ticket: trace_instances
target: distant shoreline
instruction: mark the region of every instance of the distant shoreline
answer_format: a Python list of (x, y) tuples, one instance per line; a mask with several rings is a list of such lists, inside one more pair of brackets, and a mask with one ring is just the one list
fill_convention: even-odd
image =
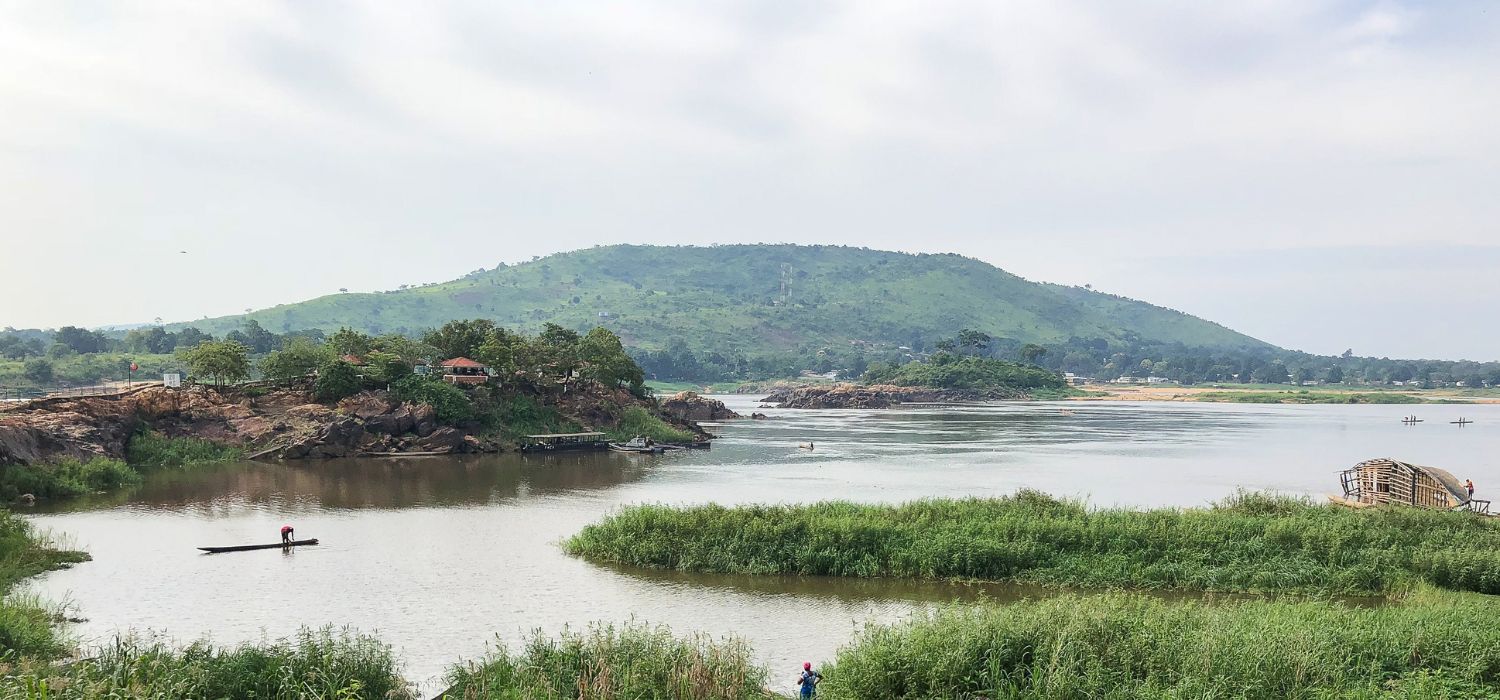
[[(1151, 385), (1090, 385), (1083, 387), (1090, 395), (1066, 399), (1072, 401), (1132, 401), (1250, 403), (1363, 403), (1384, 404), (1431, 403), (1500, 404), (1500, 395), (1469, 395), (1457, 390), (1432, 389), (1392, 390), (1375, 387), (1333, 387), (1329, 386), (1269, 388), (1259, 386), (1247, 388), (1230, 385), (1206, 386)], [(1356, 396), (1371, 400), (1341, 401), (1337, 399)]]

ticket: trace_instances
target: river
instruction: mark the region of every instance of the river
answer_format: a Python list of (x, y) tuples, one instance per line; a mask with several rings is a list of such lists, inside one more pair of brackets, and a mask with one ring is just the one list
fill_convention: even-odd
[[(1386, 456), (1442, 467), (1479, 484), (1479, 497), (1500, 493), (1500, 406), (1307, 406), (1099, 402), (853, 411), (763, 410), (771, 419), (725, 423), (712, 449), (650, 456), (598, 453), (540, 457), (508, 455), (227, 465), (185, 473), (158, 473), (131, 494), (32, 516), (40, 528), (93, 555), (94, 561), (34, 579), (26, 588), (88, 619), (73, 630), (86, 646), (132, 630), (183, 642), (206, 637), (222, 644), (287, 636), (300, 626), (345, 625), (377, 634), (396, 648), (408, 675), (432, 691), (447, 664), (483, 655), (489, 643), (515, 643), (531, 630), (631, 619), (665, 624), (682, 633), (736, 634), (748, 640), (778, 681), (793, 677), (803, 660), (826, 661), (865, 621), (892, 621), (939, 600), (1036, 595), (1033, 590), (934, 583), (694, 575), (601, 567), (563, 554), (558, 541), (625, 504), (791, 502), (831, 499), (894, 502), (926, 497), (1003, 495), (1028, 487), (1105, 506), (1201, 506), (1243, 487), (1319, 496), (1337, 489), (1337, 471), (1363, 459)], [(276, 541), (283, 522), (324, 544), (295, 549), (202, 556), (195, 547)], [(753, 399), (720, 396), (742, 414), (756, 409)], [(1399, 423), (1410, 412), (1427, 419), (1417, 426)], [(1478, 421), (1463, 427), (1447, 423), (1463, 415)]]

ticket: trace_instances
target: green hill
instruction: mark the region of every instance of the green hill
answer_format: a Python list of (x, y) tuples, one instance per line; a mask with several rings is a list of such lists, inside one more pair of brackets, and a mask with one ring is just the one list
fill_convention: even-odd
[(980, 261), (952, 254), (918, 255), (832, 246), (758, 245), (683, 247), (618, 245), (558, 254), (522, 264), (481, 271), (447, 283), (380, 293), (346, 293), (190, 324), (216, 335), (238, 327), (249, 317), (274, 333), (315, 327), (330, 331), (344, 325), (372, 333), (419, 331), (453, 319), (483, 317), (511, 327), (534, 331), (547, 321), (581, 330), (601, 324), (617, 332), (629, 346), (659, 350), (678, 338), (697, 351), (752, 354), (826, 346), (847, 349), (854, 340), (882, 346), (929, 344), (966, 327), (1022, 342), (1059, 343), (1073, 337), (1170, 343), (1206, 348), (1249, 348), (1270, 346), (1219, 325), (1172, 310), (1080, 288), (1031, 282)]

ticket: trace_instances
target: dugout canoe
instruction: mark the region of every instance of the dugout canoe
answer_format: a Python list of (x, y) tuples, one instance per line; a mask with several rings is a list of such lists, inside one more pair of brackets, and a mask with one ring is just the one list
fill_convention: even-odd
[(268, 544), (246, 545), (219, 547), (199, 547), (198, 549), (208, 553), (220, 553), (246, 551), (268, 549), (273, 549), (294, 546), (316, 545), (320, 542), (316, 539), (308, 539), (304, 540), (294, 540), (286, 544), (280, 543)]

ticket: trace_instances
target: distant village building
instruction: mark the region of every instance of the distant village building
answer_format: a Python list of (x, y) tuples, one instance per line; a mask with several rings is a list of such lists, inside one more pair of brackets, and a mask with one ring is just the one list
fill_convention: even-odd
[(443, 380), (450, 383), (459, 384), (482, 384), (488, 382), (489, 378), (488, 366), (463, 356), (442, 361), (439, 365), (443, 371)]
[(345, 354), (340, 359), (346, 363), (358, 367), (365, 366), (367, 363), (357, 356), (350, 354)]

